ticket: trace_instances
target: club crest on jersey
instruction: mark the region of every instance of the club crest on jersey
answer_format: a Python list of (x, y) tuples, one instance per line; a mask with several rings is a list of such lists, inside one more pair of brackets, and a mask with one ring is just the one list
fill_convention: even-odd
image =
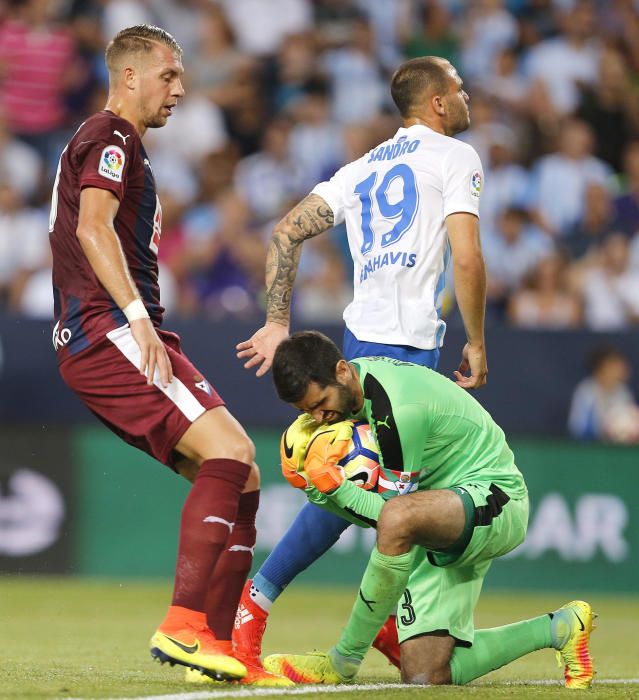
[(404, 495), (418, 490), (418, 483), (420, 472), (418, 471), (413, 472), (390, 469), (386, 469), (386, 472), (382, 467), (378, 479), (378, 490), (381, 494), (386, 491), (393, 491), (400, 495)]
[(476, 170), (472, 174), (470, 180), (470, 192), (473, 197), (479, 198), (481, 192), (482, 186), (482, 177), (480, 172)]
[(206, 379), (200, 376), (194, 376), (194, 382), (196, 387), (205, 392), (209, 395), (212, 395), (212, 391), (210, 386)]
[(125, 161), (125, 154), (119, 146), (111, 145), (104, 148), (99, 162), (98, 171), (101, 175), (117, 182), (122, 182), (123, 169)]
[(399, 479), (395, 481), (395, 487), (399, 495), (403, 495), (411, 492), (416, 488), (416, 484), (412, 480), (412, 472), (400, 472)]

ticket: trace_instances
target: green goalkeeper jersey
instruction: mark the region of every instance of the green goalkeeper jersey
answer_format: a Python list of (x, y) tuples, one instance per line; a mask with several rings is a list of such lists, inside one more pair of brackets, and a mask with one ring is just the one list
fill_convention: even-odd
[(514, 456), (506, 441), (504, 433), (488, 413), (469, 393), (441, 374), (425, 367), (385, 357), (368, 357), (353, 360), (364, 394), (364, 406), (354, 417), (370, 423), (380, 449), (380, 463), (386, 475), (391, 470), (403, 472), (417, 472), (417, 486), (420, 490), (437, 489), (476, 483), (496, 483), (513, 498), (523, 498), (527, 492), (523, 477), (515, 465)]

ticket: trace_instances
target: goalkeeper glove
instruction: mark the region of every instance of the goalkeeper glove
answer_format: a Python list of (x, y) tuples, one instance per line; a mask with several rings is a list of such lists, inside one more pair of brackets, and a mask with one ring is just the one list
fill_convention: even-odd
[(353, 432), (353, 421), (344, 421), (331, 425), (322, 426), (316, 430), (308, 443), (304, 465), (304, 469), (310, 482), (321, 492), (326, 494), (330, 493), (340, 486), (346, 478), (345, 470), (337, 463), (347, 454)]
[(317, 422), (308, 414), (304, 413), (297, 418), (282, 435), (280, 446), (280, 453), (282, 474), (293, 487), (303, 489), (308, 486), (309, 482), (303, 471), (307, 445), (311, 437), (318, 427)]

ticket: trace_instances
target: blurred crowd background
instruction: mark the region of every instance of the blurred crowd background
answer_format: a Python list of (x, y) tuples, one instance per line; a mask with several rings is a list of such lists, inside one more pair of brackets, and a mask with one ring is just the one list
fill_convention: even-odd
[[(50, 191), (61, 149), (84, 118), (103, 108), (108, 88), (103, 54), (107, 41), (121, 28), (147, 21), (170, 30), (184, 49), (186, 95), (165, 128), (150, 131), (145, 138), (163, 206), (163, 234), (160, 248), (162, 299), (170, 315), (261, 320), (265, 253), (274, 223), (315, 185), (395, 132), (400, 123), (388, 91), (390, 75), (402, 60), (421, 55), (443, 55), (459, 69), (471, 102), (471, 128), (458, 137), (473, 145), (482, 159), (486, 181), (480, 204), (482, 241), (488, 270), (488, 323), (524, 328), (618, 331), (639, 325), (639, 1), (633, 0), (65, 0), (0, 0), (0, 310), (34, 318), (50, 318), (52, 311), (47, 222)], [(294, 300), (294, 315), (301, 325), (339, 321), (351, 293), (352, 266), (343, 229), (305, 244)], [(450, 293), (447, 312), (451, 324), (460, 323)]]

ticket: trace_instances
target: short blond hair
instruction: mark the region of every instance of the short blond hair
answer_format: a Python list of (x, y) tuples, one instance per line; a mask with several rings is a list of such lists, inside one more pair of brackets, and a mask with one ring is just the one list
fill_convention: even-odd
[(155, 47), (159, 43), (163, 44), (181, 57), (183, 52), (181, 47), (172, 35), (163, 29), (154, 25), (143, 24), (122, 29), (109, 43), (105, 52), (105, 62), (110, 75), (114, 76), (118, 71), (120, 62), (124, 56), (132, 54), (149, 54)]

